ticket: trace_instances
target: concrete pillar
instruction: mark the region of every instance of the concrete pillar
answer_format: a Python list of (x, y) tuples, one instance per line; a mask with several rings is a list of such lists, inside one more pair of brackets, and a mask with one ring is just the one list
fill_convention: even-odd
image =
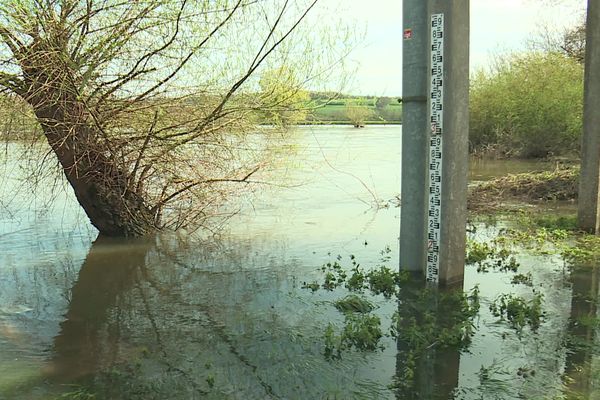
[(581, 171), (579, 190), (578, 215), (578, 224), (580, 228), (591, 233), (600, 234), (600, 0), (588, 0), (588, 5), (586, 31), (586, 46), (584, 92), (584, 105)]
[[(403, 119), (400, 260), (400, 268), (415, 271), (423, 271), (430, 282), (447, 286), (462, 286), (465, 254), (468, 151), (469, 8), (469, 0), (404, 0), (403, 91), (404, 106)], [(432, 165), (439, 161), (437, 148), (432, 147), (434, 142), (441, 146), (441, 161), (432, 173)], [(444, 15), (434, 22), (431, 16), (435, 15)], [(443, 32), (435, 28), (443, 25)], [(441, 68), (437, 73), (433, 64)], [(423, 13), (428, 16), (423, 24)], [(436, 206), (435, 210), (430, 209), (432, 204)]]
[(441, 208), (439, 283), (446, 286), (462, 286), (464, 274), (466, 238), (467, 200), (469, 115), (468, 111), (469, 97), (469, 0), (431, 0), (430, 14), (444, 14), (444, 58), (443, 121), (442, 174)]
[(403, 76), (402, 81), (403, 89), (402, 160), (401, 204), (400, 243), (400, 269), (423, 272), (425, 263), (427, 242), (426, 237), (426, 180), (428, 113), (427, 107), (429, 56), (429, 21), (427, 0), (403, 0), (403, 25), (404, 29), (403, 48)]

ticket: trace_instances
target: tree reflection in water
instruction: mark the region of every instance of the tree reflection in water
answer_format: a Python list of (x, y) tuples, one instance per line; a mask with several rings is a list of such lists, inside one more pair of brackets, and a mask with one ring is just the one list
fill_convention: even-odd
[[(59, 390), (70, 390), (63, 383), (81, 385), (99, 398), (126, 399), (230, 399), (241, 398), (390, 399), (486, 399), (485, 388), (459, 382), (459, 371), (478, 361), (476, 354), (462, 354), (464, 365), (460, 365), (462, 345), (443, 346), (436, 339), (423, 346), (410, 335), (398, 335), (394, 345), (391, 338), (381, 338), (389, 348), (383, 352), (346, 351), (341, 360), (325, 360), (323, 332), (330, 322), (340, 325), (344, 319), (333, 305), (339, 293), (322, 290), (316, 292), (300, 289), (297, 283), (320, 275), (308, 275), (306, 261), (292, 258), (281, 249), (266, 251), (258, 241), (182, 242), (179, 238), (160, 237), (147, 241), (137, 241), (100, 238), (93, 244), (70, 291), (69, 303), (58, 334), (53, 334), (52, 354), (45, 370), (46, 374)], [(507, 332), (502, 355), (515, 348), (539, 349), (530, 356), (535, 357), (539, 352), (556, 354), (536, 360), (524, 358), (505, 365), (510, 390), (497, 393), (499, 399), (512, 398), (513, 393), (543, 392), (538, 380), (564, 376), (565, 396), (585, 396), (594, 390), (595, 380), (591, 367), (594, 362), (597, 322), (598, 271), (574, 270), (571, 279), (573, 288), (566, 358), (562, 358), (564, 346), (545, 333), (523, 343), (505, 327), (496, 324), (491, 335)], [(441, 301), (423, 302), (423, 286), (414, 278), (409, 286), (401, 286), (397, 303), (370, 297), (380, 308), (384, 332), (388, 331), (390, 320), (385, 318), (395, 310), (407, 317), (398, 328), (424, 335), (430, 335), (452, 326), (448, 319), (457, 304)], [(58, 297), (45, 286), (53, 280), (34, 277), (19, 282), (28, 298), (47, 296), (49, 302)], [(523, 365), (535, 367), (536, 375), (526, 380), (516, 375), (516, 368)], [(395, 370), (396, 378), (393, 390), (386, 389)], [(31, 390), (38, 390), (43, 384), (31, 384)], [(561, 351), (546, 351), (550, 344)], [(491, 329), (484, 326), (486, 339)], [(24, 325), (24, 332), (34, 331)], [(565, 338), (565, 331), (556, 334)]]
[(352, 398), (362, 393), (369, 398), (379, 398), (385, 387), (377, 389), (369, 379), (356, 378), (366, 366), (364, 354), (349, 355), (341, 364), (328, 363), (322, 356), (322, 329), (329, 317), (326, 312), (315, 310), (302, 290), (295, 296), (296, 283), (292, 273), (297, 266), (274, 258), (253, 260), (252, 252), (244, 245), (220, 247), (196, 246), (165, 238), (146, 241), (99, 238), (94, 243), (82, 266), (77, 280), (72, 289), (69, 307), (53, 346), (54, 353), (46, 372), (54, 381), (82, 384), (101, 398), (127, 399), (180, 398), (296, 398), (300, 392), (309, 397)]
[[(146, 256), (153, 244), (147, 240), (125, 241), (103, 237), (98, 237), (91, 248), (79, 272), (78, 278), (71, 290), (69, 308), (61, 325), (60, 334), (54, 338), (54, 356), (50, 372), (61, 380), (70, 381), (75, 378), (94, 373), (105, 364), (110, 365), (116, 363), (121, 352), (121, 312), (126, 301), (124, 295), (134, 287), (145, 267)], [(112, 310), (117, 310), (116, 315), (110, 315)], [(105, 343), (110, 345), (108, 349), (104, 347)]]
[[(170, 253), (169, 243), (158, 240), (128, 240), (99, 237), (94, 243), (81, 268), (78, 279), (71, 291), (70, 303), (59, 333), (54, 340), (54, 355), (47, 372), (58, 381), (67, 382), (94, 380), (94, 390), (114, 398), (161, 396), (162, 392), (171, 393), (184, 392), (188, 395), (205, 395), (214, 384), (215, 378), (211, 373), (211, 357), (192, 357), (193, 353), (187, 353), (187, 348), (201, 346), (197, 354), (215, 351), (214, 357), (221, 357), (218, 352), (229, 350), (229, 359), (237, 359), (238, 369), (246, 370), (246, 381), (253, 380), (253, 391), (267, 396), (273, 391), (256, 372), (257, 366), (251, 364), (246, 357), (238, 352), (222, 321), (215, 320), (218, 306), (211, 306), (201, 301), (202, 296), (180, 290), (185, 286), (197, 283), (186, 279), (196, 275), (192, 267)], [(205, 344), (219, 342), (216, 348)], [(245, 372), (237, 371), (241, 378)], [(126, 392), (124, 385), (132, 390)]]

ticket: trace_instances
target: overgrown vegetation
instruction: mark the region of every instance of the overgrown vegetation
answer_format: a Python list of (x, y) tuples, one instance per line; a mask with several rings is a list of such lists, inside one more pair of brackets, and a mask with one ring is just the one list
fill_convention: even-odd
[(579, 152), (579, 139), (582, 128), (583, 66), (572, 58), (557, 52), (533, 52), (524, 54), (518, 54), (500, 58), (489, 71), (479, 71), (472, 76), (470, 98), (470, 146), (472, 151), (485, 153), (490, 152), (504, 156), (533, 157), (543, 157), (573, 154)]

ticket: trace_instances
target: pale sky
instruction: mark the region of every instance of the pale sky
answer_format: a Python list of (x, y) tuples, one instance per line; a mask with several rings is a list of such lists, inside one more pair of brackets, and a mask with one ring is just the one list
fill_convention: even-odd
[[(580, 20), (585, 9), (587, 0), (470, 0), (471, 11), (470, 64), (471, 70), (488, 65), (494, 55), (526, 49), (528, 39), (534, 38), (544, 25), (559, 30)], [(365, 38), (350, 57), (351, 62), (356, 64), (357, 71), (354, 81), (347, 90), (348, 93), (397, 96), (401, 94), (402, 52), (402, 0), (344, 0), (341, 11), (349, 21), (355, 21), (357, 26), (365, 29)], [(340, 0), (326, 0), (334, 3)]]

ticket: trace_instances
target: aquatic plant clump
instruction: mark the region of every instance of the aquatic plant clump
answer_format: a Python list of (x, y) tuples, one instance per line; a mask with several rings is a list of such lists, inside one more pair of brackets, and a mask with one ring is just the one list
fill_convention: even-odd
[(367, 300), (363, 298), (356, 295), (349, 295), (343, 298), (334, 303), (337, 310), (345, 314), (352, 313), (368, 313), (374, 310), (375, 306)]
[[(378, 268), (368, 271), (362, 268), (354, 255), (349, 255), (351, 267), (349, 271), (340, 264), (342, 256), (338, 255), (335, 261), (324, 264), (319, 270), (324, 273), (323, 283), (314, 282), (308, 283), (303, 281), (302, 288), (310, 289), (315, 291), (320, 288), (331, 291), (339, 287), (343, 287), (352, 292), (361, 292), (365, 290), (369, 290), (376, 295), (381, 294), (388, 299), (397, 294), (398, 285), (408, 280), (408, 275), (407, 271), (395, 271), (384, 265), (379, 265)], [(388, 262), (390, 249), (386, 248), (382, 253), (381, 262)]]
[[(354, 256), (350, 256), (351, 268), (347, 269), (340, 264), (342, 257), (338, 256), (335, 261), (324, 264), (320, 271), (324, 273), (323, 282), (304, 283), (303, 287), (314, 292), (320, 289), (330, 291), (337, 289), (352, 292), (333, 303), (336, 309), (344, 315), (344, 326), (338, 330), (334, 324), (329, 323), (324, 334), (324, 357), (329, 360), (341, 358), (344, 351), (355, 349), (361, 351), (373, 351), (381, 348), (380, 339), (384, 336), (379, 315), (373, 314), (377, 307), (364, 296), (383, 296), (383, 301), (398, 301), (398, 310), (390, 316), (391, 324), (388, 336), (409, 344), (413, 352), (412, 357), (428, 348), (467, 347), (475, 329), (474, 321), (479, 311), (479, 290), (477, 286), (467, 293), (460, 291), (441, 292), (427, 287), (421, 282), (412, 282), (407, 271), (394, 271), (383, 264), (371, 270), (363, 269)], [(382, 252), (382, 261), (389, 261), (389, 250)]]
[(529, 272), (525, 274), (518, 273), (520, 274), (515, 274), (511, 279), (511, 284), (516, 285), (520, 284), (525, 286), (532, 287), (533, 285), (533, 278), (532, 274)]
[(378, 316), (369, 314), (354, 313), (350, 313), (346, 315), (344, 327), (338, 335), (334, 325), (330, 323), (327, 327), (324, 334), (324, 356), (326, 360), (341, 359), (343, 351), (348, 351), (353, 348), (359, 351), (373, 351), (384, 348), (380, 345), (380, 340), (383, 336), (383, 332), (381, 328), (381, 321)]
[(543, 295), (539, 293), (535, 293), (532, 298), (528, 300), (520, 296), (512, 294), (502, 294), (491, 304), (489, 308), (493, 315), (509, 322), (510, 327), (514, 329), (520, 336), (527, 325), (532, 331), (536, 332), (545, 318), (545, 313), (542, 309), (542, 305)]
[[(477, 256), (485, 251), (476, 251), (492, 247), (505, 248), (519, 248), (533, 251), (538, 254), (553, 254), (561, 256), (566, 266), (571, 267), (583, 266), (592, 267), (597, 266), (600, 259), (600, 240), (598, 236), (579, 231), (576, 225), (576, 215), (550, 215), (524, 214), (518, 220), (515, 228), (502, 229), (500, 235), (488, 243), (476, 244), (469, 243), (468, 249), (474, 251), (467, 256), (467, 264), (477, 261)], [(493, 249), (486, 253), (494, 254)]]
[(467, 253), (465, 261), (467, 265), (477, 265), (477, 272), (487, 272), (491, 269), (503, 272), (515, 272), (519, 269), (519, 264), (514, 256), (507, 248), (499, 247), (496, 243), (492, 243), (472, 241), (467, 241)]
[(561, 251), (561, 255), (566, 263), (571, 266), (580, 266), (597, 267), (600, 262), (600, 237), (592, 235), (582, 235), (576, 239), (575, 244), (564, 246)]
[(345, 325), (342, 333), (341, 340), (346, 346), (347, 348), (354, 347), (360, 351), (373, 351), (380, 348), (379, 341), (383, 335), (381, 328), (381, 321), (379, 317), (375, 315), (365, 314), (357, 314), (353, 313), (348, 315), (347, 314)]
[(454, 347), (465, 348), (469, 345), (475, 330), (474, 322), (479, 312), (480, 307), (479, 288), (476, 286), (467, 293), (461, 291), (439, 292), (433, 289), (423, 288), (413, 288), (412, 293), (408, 293), (402, 298), (403, 304), (394, 315), (391, 331), (392, 337), (398, 338), (407, 344), (412, 350), (419, 352), (432, 347), (443, 348)]

